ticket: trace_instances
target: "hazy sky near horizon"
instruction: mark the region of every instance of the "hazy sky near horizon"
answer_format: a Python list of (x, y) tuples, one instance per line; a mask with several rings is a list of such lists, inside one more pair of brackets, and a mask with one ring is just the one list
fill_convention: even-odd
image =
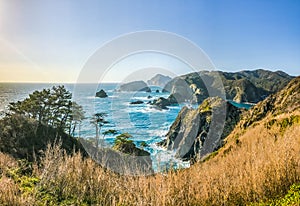
[[(274, 70), (282, 70), (292, 75), (300, 75), (300, 1), (296, 0), (175, 0), (116, 0), (112, 1), (104, 0), (0, 0), (0, 82), (76, 82), (81, 70), (92, 54), (105, 43), (121, 35), (132, 32), (146, 30), (160, 30), (175, 33), (188, 39), (195, 43), (207, 54), (218, 69), (227, 71), (248, 70), (259, 68)], [(136, 57), (119, 64), (114, 68), (115, 72), (107, 75), (104, 81), (121, 81), (129, 75), (128, 67), (150, 67), (161, 68), (173, 74), (189, 71), (182, 64), (163, 55), (152, 55), (146, 54), (140, 58)], [(172, 70), (177, 67), (182, 67), (177, 71)], [(139, 62), (135, 66), (134, 61)]]

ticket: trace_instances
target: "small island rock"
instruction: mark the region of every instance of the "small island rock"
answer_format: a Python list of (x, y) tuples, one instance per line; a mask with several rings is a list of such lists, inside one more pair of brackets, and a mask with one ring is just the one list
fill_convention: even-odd
[(107, 93), (102, 89), (100, 91), (96, 92), (96, 97), (103, 98), (104, 98), (108, 97)]
[(160, 97), (159, 98), (153, 101), (152, 105), (153, 105), (160, 109), (169, 109), (166, 107), (171, 105), (169, 101), (170, 100), (165, 99), (167, 98)]
[(133, 81), (135, 82), (131, 82), (123, 84), (120, 86), (119, 91), (130, 91), (128, 92), (134, 91), (138, 91), (151, 92), (151, 90), (148, 86), (144, 81)]
[(163, 87), (170, 81), (173, 79), (171, 77), (160, 74), (159, 74), (155, 75), (155, 76), (146, 82), (150, 85), (154, 85), (158, 86)]

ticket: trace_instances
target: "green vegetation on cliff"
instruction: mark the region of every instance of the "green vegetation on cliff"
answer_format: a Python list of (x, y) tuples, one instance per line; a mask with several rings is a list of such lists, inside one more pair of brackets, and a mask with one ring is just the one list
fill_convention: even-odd
[(243, 110), (236, 107), (219, 97), (206, 98), (200, 106), (196, 109), (184, 107), (182, 108), (167, 134), (166, 139), (158, 144), (170, 150), (177, 150), (176, 156), (184, 160), (193, 160), (193, 161), (201, 159), (206, 155), (216, 150), (221, 147), (223, 143), (223, 139), (227, 137), (237, 124), (239, 122), (240, 116)]
[(16, 158), (25, 158), (30, 161), (32, 161), (40, 156), (42, 151), (46, 149), (48, 144), (57, 141), (62, 141), (62, 148), (66, 150), (69, 153), (80, 150), (84, 153), (84, 149), (78, 140), (71, 136), (75, 132), (76, 127), (80, 128), (80, 124), (84, 116), (82, 107), (71, 101), (72, 96), (70, 92), (65, 89), (64, 86), (54, 87), (51, 89), (45, 89), (41, 91), (36, 91), (29, 95), (29, 97), (21, 101), (14, 103), (10, 103), (8, 112), (4, 118), (0, 120), (0, 151), (7, 153)]

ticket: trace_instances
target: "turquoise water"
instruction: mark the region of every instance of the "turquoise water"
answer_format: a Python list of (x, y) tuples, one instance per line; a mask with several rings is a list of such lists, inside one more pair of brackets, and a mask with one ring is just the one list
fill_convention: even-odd
[[(73, 93), (73, 99), (79, 104), (83, 106), (86, 118), (82, 124), (80, 136), (86, 138), (91, 138), (95, 137), (95, 128), (90, 122), (90, 117), (94, 114), (100, 112), (104, 112), (108, 114), (106, 119), (109, 123), (102, 127), (101, 133), (109, 129), (114, 129), (121, 133), (127, 132), (132, 135), (132, 139), (138, 147), (144, 141), (150, 146), (143, 148), (151, 153), (154, 169), (159, 168), (171, 163), (176, 167), (188, 167), (190, 163), (180, 161), (174, 157), (175, 151), (168, 151), (156, 146), (156, 143), (164, 139), (171, 125), (174, 121), (178, 113), (184, 104), (169, 107), (169, 110), (158, 110), (150, 106), (147, 102), (159, 97), (168, 97), (169, 93), (156, 93), (156, 89), (162, 90), (158, 87), (151, 87), (152, 93), (140, 92), (116, 92), (116, 88), (119, 84), (110, 84), (109, 83), (100, 85), (94, 84), (65, 84), (66, 88)], [(55, 84), (16, 84), (0, 83), (0, 112), (5, 110), (5, 106), (10, 102), (24, 99), (31, 93), (36, 90), (40, 90), (44, 88), (50, 88)], [(108, 98), (98, 98), (94, 95), (99, 89), (103, 89), (108, 93)], [(116, 136), (105, 136), (105, 145), (108, 147), (112, 146)], [(232, 102), (235, 106), (248, 108), (252, 105), (244, 104), (239, 104)], [(143, 104), (131, 105), (130, 102), (139, 100), (143, 101)], [(198, 105), (192, 105), (194, 108)]]
[(239, 103), (232, 101), (229, 100), (230, 103), (235, 106), (239, 108), (244, 108), (248, 110), (255, 104), (245, 103)]
[[(115, 90), (118, 85), (108, 83), (99, 85), (93, 84), (65, 84), (65, 86), (73, 95), (74, 100), (79, 104), (83, 106), (86, 118), (82, 123), (80, 136), (86, 138), (91, 138), (95, 137), (95, 127), (90, 123), (90, 119), (93, 114), (100, 112), (104, 112), (108, 114), (106, 119), (109, 123), (102, 127), (101, 133), (109, 129), (114, 129), (121, 133), (127, 132), (131, 134), (136, 145), (139, 146), (141, 142), (145, 142), (150, 146), (143, 148), (151, 153), (151, 157), (153, 161), (153, 167), (156, 169), (172, 162), (175, 167), (188, 167), (190, 163), (180, 161), (174, 157), (174, 151), (166, 151), (162, 148), (156, 146), (156, 143), (164, 139), (169, 128), (183, 105), (173, 106), (166, 110), (158, 110), (151, 107), (147, 102), (159, 97), (167, 97), (169, 93), (156, 93), (156, 89), (162, 90), (158, 87), (151, 87), (152, 93), (140, 92), (116, 92)], [(24, 99), (33, 91), (51, 87), (59, 84), (26, 84), (20, 83), (16, 84), (6, 83), (0, 83), (0, 112), (4, 113), (7, 103)], [(109, 98), (98, 98), (94, 95), (99, 89), (104, 89), (107, 93)], [(105, 145), (108, 147), (112, 146), (116, 136), (108, 136), (105, 136)], [(140, 100), (145, 103), (136, 105), (130, 105), (130, 102)]]

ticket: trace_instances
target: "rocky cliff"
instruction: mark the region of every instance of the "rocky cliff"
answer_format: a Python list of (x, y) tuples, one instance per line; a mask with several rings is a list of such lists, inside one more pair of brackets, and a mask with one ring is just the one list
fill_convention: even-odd
[[(181, 110), (166, 136), (165, 140), (158, 144), (170, 150), (176, 150), (177, 157), (186, 160), (193, 160), (201, 158), (219, 148), (224, 144), (224, 139), (231, 133), (231, 139), (235, 139), (235, 143), (238, 144), (239, 140), (236, 138), (250, 127), (260, 124), (261, 119), (263, 123), (268, 128), (278, 124), (281, 130), (295, 123), (300, 124), (300, 118), (299, 114), (300, 110), (300, 76), (290, 81), (287, 86), (278, 92), (269, 96), (264, 100), (260, 102), (247, 111), (236, 108), (228, 102), (216, 97), (207, 99), (196, 109), (190, 109), (185, 107)], [(283, 115), (288, 118), (280, 118)]]
[(182, 108), (166, 136), (165, 140), (158, 144), (170, 150), (176, 150), (176, 156), (181, 159), (186, 160), (195, 160), (200, 158), (207, 154), (212, 152), (222, 146), (222, 140), (232, 131), (239, 120), (242, 110), (234, 106), (228, 102), (217, 97), (207, 99), (196, 109), (185, 107)]
[(281, 114), (288, 114), (300, 109), (300, 76), (290, 81), (290, 83), (283, 89), (277, 93), (271, 95), (264, 100), (265, 101), (260, 102), (256, 105), (244, 115), (242, 120), (240, 124), (242, 128), (246, 128), (258, 121), (259, 121), (268, 116), (273, 116), (273, 117), (277, 116)]
[(219, 96), (214, 94), (225, 93), (226, 99), (238, 102), (247, 102), (256, 103), (264, 99), (269, 95), (279, 91), (281, 89), (286, 86), (293, 77), (281, 71), (274, 72), (260, 69), (259, 70), (235, 72), (207, 71), (201, 71), (197, 73), (192, 73), (174, 78), (164, 87), (164, 91), (169, 91), (171, 94), (169, 98), (170, 100), (175, 98), (179, 102), (189, 101), (196, 103), (200, 103), (209, 96)]

